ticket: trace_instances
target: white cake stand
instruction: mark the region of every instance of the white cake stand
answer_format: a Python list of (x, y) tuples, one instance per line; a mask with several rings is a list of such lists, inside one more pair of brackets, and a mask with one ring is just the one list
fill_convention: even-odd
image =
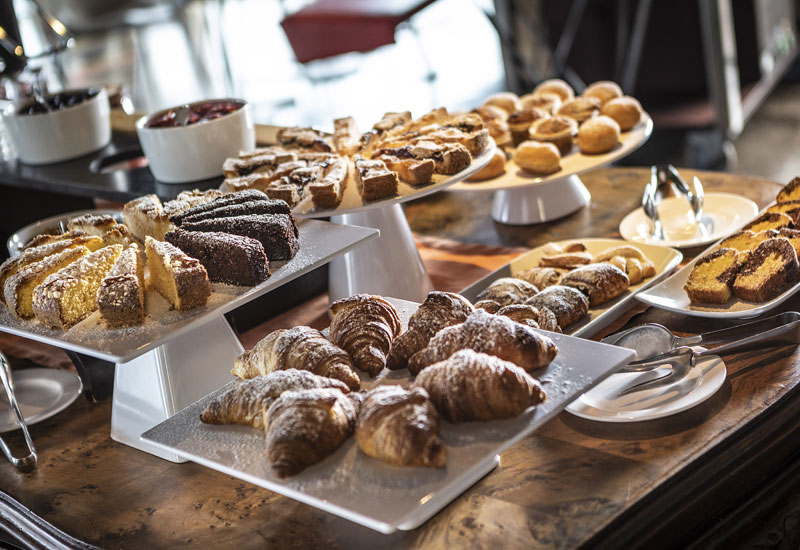
[(494, 154), (496, 146), (490, 139), (490, 146), (480, 155), (475, 157), (468, 168), (454, 175), (435, 179), (434, 183), (418, 188), (400, 181), (398, 195), (381, 200), (364, 203), (358, 193), (352, 177), (345, 189), (341, 203), (335, 209), (313, 210), (309, 199), (300, 202), (292, 211), (297, 218), (331, 217), (331, 221), (347, 225), (374, 228), (380, 230), (380, 238), (331, 262), (329, 268), (329, 296), (332, 301), (359, 293), (370, 293), (421, 302), (433, 287), (412, 237), (411, 231), (400, 204), (444, 189), (477, 172), (487, 164)]
[(224, 314), (313, 270), (377, 237), (379, 232), (370, 228), (352, 227), (314, 220), (303, 220), (298, 223), (300, 248), (293, 260), (271, 266), (273, 273), (264, 283), (252, 288), (213, 285), (213, 293), (205, 307), (185, 312), (169, 311), (164, 308), (151, 311), (154, 303), (162, 299), (156, 295), (148, 303), (148, 317), (141, 326), (114, 329), (105, 328), (97, 313), (67, 331), (51, 330), (34, 321), (21, 321), (13, 317), (6, 308), (0, 306), (0, 330), (108, 361), (116, 363), (111, 422), (111, 437), (117, 441), (174, 462), (184, 462), (182, 458), (140, 439), (141, 434), (233, 379), (230, 372), (235, 358), (244, 350), (226, 319)]
[(540, 223), (560, 218), (576, 211), (589, 204), (591, 195), (578, 176), (582, 173), (599, 168), (625, 157), (645, 143), (652, 133), (654, 123), (648, 115), (634, 127), (621, 135), (621, 143), (613, 150), (608, 153), (597, 155), (581, 154), (576, 145), (571, 153), (561, 158), (561, 170), (548, 176), (537, 176), (520, 168), (511, 160), (507, 161), (505, 174), (493, 179), (479, 182), (463, 182), (449, 187), (447, 191), (495, 191), (491, 218), (501, 223), (513, 225), (524, 225)]

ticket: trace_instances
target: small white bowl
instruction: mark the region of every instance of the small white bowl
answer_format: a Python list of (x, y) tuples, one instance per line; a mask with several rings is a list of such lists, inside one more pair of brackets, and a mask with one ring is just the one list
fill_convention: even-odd
[(250, 105), (242, 100), (229, 98), (200, 101), (186, 105), (190, 110), (208, 103), (231, 102), (240, 103), (241, 107), (232, 112), (210, 120), (202, 120), (185, 126), (165, 127), (147, 127), (149, 122), (177, 108), (168, 109), (142, 117), (136, 123), (137, 134), (142, 148), (155, 178), (164, 183), (182, 183), (206, 179), (221, 175), (223, 164), (226, 158), (238, 155), (241, 150), (252, 150), (255, 146), (254, 126)]
[[(98, 150), (106, 146), (111, 140), (110, 108), (107, 94), (104, 89), (99, 89), (95, 95), (75, 105), (44, 113), (28, 114), (19, 111), (26, 106), (9, 105), (4, 111), (4, 121), (21, 162), (33, 165), (48, 164), (72, 159)], [(90, 91), (89, 90), (69, 90), (59, 93), (77, 93)]]

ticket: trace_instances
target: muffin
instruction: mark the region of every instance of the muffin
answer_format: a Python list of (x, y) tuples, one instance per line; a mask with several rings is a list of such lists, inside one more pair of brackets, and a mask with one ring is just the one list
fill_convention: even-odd
[(538, 174), (546, 175), (556, 172), (560, 169), (560, 162), (561, 156), (557, 147), (552, 143), (546, 143), (535, 141), (523, 141), (516, 149), (513, 156), (515, 163), (522, 168)]
[(512, 142), (511, 133), (507, 121), (508, 113), (495, 105), (484, 105), (477, 108), (472, 111), (480, 116), (489, 132), (490, 136), (492, 137), (499, 147), (511, 146)]
[(574, 91), (572, 87), (562, 79), (548, 79), (536, 86), (532, 92), (535, 96), (541, 93), (554, 93), (559, 96), (562, 102), (565, 102), (574, 98)]
[(505, 172), (506, 154), (502, 149), (498, 148), (492, 158), (486, 166), (474, 174), (465, 179), (468, 181), (482, 181), (495, 178), (501, 175)]
[(599, 113), (601, 106), (600, 100), (593, 97), (578, 97), (564, 103), (556, 112), (556, 114), (569, 117), (577, 121), (579, 124)]
[(531, 93), (521, 96), (520, 99), (523, 109), (534, 108), (540, 109), (545, 111), (550, 115), (554, 114), (555, 112), (562, 104), (560, 96), (554, 93), (544, 92), (536, 94)]
[(494, 105), (504, 110), (508, 115), (522, 108), (519, 98), (517, 95), (511, 92), (499, 92), (490, 96), (484, 103), (484, 105)]
[(548, 117), (546, 112), (542, 110), (534, 108), (529, 108), (516, 111), (509, 115), (507, 121), (511, 134), (514, 146), (518, 145), (529, 138), (528, 130), (534, 121)]
[(618, 84), (612, 81), (598, 81), (588, 86), (581, 95), (584, 97), (593, 97), (599, 99), (603, 105), (609, 100), (623, 96), (622, 90)]
[(550, 118), (537, 120), (531, 126), (529, 132), (530, 138), (537, 141), (553, 143), (558, 149), (562, 156), (567, 154), (572, 150), (573, 142), (573, 136), (578, 132), (578, 124), (574, 119), (563, 116), (555, 116)]
[(575, 140), (582, 153), (590, 154), (598, 154), (605, 153), (612, 150), (619, 142), (620, 134), (620, 127), (614, 119), (604, 115), (600, 115), (585, 122), (580, 126)]
[(627, 95), (622, 97), (614, 98), (604, 103), (601, 110), (601, 114), (612, 118), (619, 124), (621, 131), (627, 131), (634, 127), (641, 119), (642, 111), (641, 104), (634, 98)]

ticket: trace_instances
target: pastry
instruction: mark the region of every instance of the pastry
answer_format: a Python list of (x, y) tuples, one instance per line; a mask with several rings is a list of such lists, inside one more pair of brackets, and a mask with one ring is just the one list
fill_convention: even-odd
[(529, 283), (541, 290), (550, 286), (557, 285), (562, 276), (568, 271), (552, 267), (533, 267), (512, 275)]
[(165, 240), (179, 248), (189, 256), (198, 259), (207, 271), (210, 281), (242, 286), (254, 286), (264, 281), (271, 275), (268, 260), (261, 243), (249, 237), (219, 232), (192, 232), (178, 228), (165, 234)]
[(199, 208), (189, 210), (170, 219), (179, 227), (185, 223), (192, 223), (217, 218), (223, 218), (247, 215), (266, 214), (277, 214), (290, 215), (291, 211), (288, 204), (282, 200), (270, 199), (263, 193), (259, 191), (257, 196), (251, 196), (255, 190), (249, 190), (250, 197), (235, 203), (231, 203), (227, 201), (213, 201), (203, 205)]
[(515, 112), (521, 108), (521, 104), (518, 96), (512, 92), (499, 92), (494, 94), (493, 94), (484, 102), (484, 106), (489, 105), (495, 106), (503, 110), (508, 114)]
[(511, 362), (528, 371), (548, 365), (557, 354), (557, 348), (550, 339), (536, 332), (528, 326), (516, 323), (508, 318), (491, 314), (479, 309), (473, 312), (464, 323), (442, 329), (429, 341), (428, 346), (411, 357), (408, 364), (409, 371), (415, 375), (428, 366), (446, 359), (459, 350), (468, 349), (496, 356)]
[(549, 115), (553, 115), (557, 109), (561, 106), (562, 100), (558, 94), (546, 92), (542, 92), (536, 94), (532, 93), (521, 96), (520, 101), (523, 109), (534, 108), (540, 109), (544, 111)]
[(145, 312), (144, 275), (144, 266), (142, 262), (138, 245), (134, 243), (122, 251), (106, 277), (102, 281), (97, 296), (98, 307), (101, 317), (109, 327), (114, 327), (137, 324), (143, 321)]
[(320, 133), (310, 128), (302, 128), (294, 127), (292, 128), (281, 128), (277, 133), (277, 137), (278, 145), (287, 149), (299, 149), (318, 152), (332, 152), (333, 148)]
[(267, 375), (277, 371), (293, 369), (310, 371), (317, 375), (339, 380), (353, 390), (357, 390), (360, 386), (359, 376), (354, 371), (353, 361), (345, 351), (325, 338), (320, 331), (306, 326), (298, 326), (288, 329), (281, 329), (274, 331), (263, 338), (250, 350), (246, 350), (236, 358), (231, 373), (244, 379)]
[(493, 314), (498, 312), (502, 307), (500, 304), (492, 300), (480, 300), (475, 302), (474, 306), (475, 310), (480, 309)]
[(612, 265), (604, 263), (584, 265), (574, 269), (561, 278), (560, 285), (576, 288), (587, 296), (590, 306), (594, 307), (610, 301), (624, 293), (629, 287), (629, 279), (624, 271)]
[(520, 167), (533, 173), (545, 175), (554, 173), (560, 170), (560, 165), (561, 155), (558, 148), (552, 143), (528, 140), (522, 142), (516, 149), (513, 155), (514, 162)]
[(498, 310), (496, 314), (507, 317), (515, 322), (527, 325), (537, 329), (541, 328), (538, 322), (540, 317), (539, 310), (533, 306), (521, 304), (514, 304), (505, 306)]
[(516, 146), (529, 138), (529, 129), (533, 122), (540, 119), (549, 117), (545, 111), (534, 108), (528, 108), (515, 111), (508, 116), (507, 122), (512, 135), (513, 144)]
[(590, 252), (582, 251), (577, 251), (573, 252), (564, 252), (547, 255), (543, 255), (539, 261), (539, 267), (547, 267), (572, 268), (582, 265), (588, 264), (592, 261), (593, 257)]
[(100, 236), (105, 247), (106, 246), (110, 246), (115, 244), (119, 244), (126, 248), (134, 242), (134, 238), (125, 224), (116, 224)]
[(33, 317), (34, 313), (33, 306), (33, 297), (34, 291), (48, 276), (91, 252), (84, 245), (72, 248), (67, 248), (26, 266), (7, 278), (4, 285), (4, 297), (9, 311), (18, 318), (23, 319)]
[(274, 261), (289, 260), (294, 257), (299, 248), (297, 228), (292, 217), (285, 214), (260, 214), (218, 218), (214, 218), (190, 223), (185, 221), (180, 225), (181, 229), (188, 231), (215, 232), (221, 232), (253, 238), (261, 243), (265, 253), (270, 262)]
[(491, 137), (496, 143), (498, 147), (502, 148), (511, 145), (511, 132), (506, 120), (508, 115), (506, 111), (494, 105), (484, 105), (475, 109), (474, 112), (480, 116), (484, 123)]
[(376, 157), (380, 160), (383, 161), (389, 170), (395, 171), (402, 180), (412, 185), (420, 185), (430, 183), (435, 170), (435, 162), (431, 159), (402, 158), (387, 154)]
[(549, 79), (542, 82), (535, 87), (532, 92), (535, 95), (546, 93), (553, 93), (559, 96), (562, 102), (566, 102), (574, 97), (574, 90), (568, 83), (560, 79)]
[(608, 249), (593, 258), (593, 263), (608, 262), (626, 272), (630, 280), (630, 284), (635, 284), (643, 278), (648, 278), (654, 276), (656, 272), (655, 264), (648, 258), (644, 254), (641, 250), (632, 245), (621, 245)]
[(427, 346), (431, 338), (443, 328), (464, 322), (474, 310), (473, 306), (463, 297), (457, 294), (446, 292), (433, 291), (428, 294), (423, 302), (409, 320), (408, 329), (397, 337), (392, 343), (386, 365), (388, 369), (395, 370), (406, 367), (408, 360), (413, 354)]
[(432, 141), (424, 140), (415, 140), (412, 144), (400, 147), (381, 148), (375, 152), (378, 157), (387, 155), (402, 158), (429, 159), (433, 160), (436, 173), (451, 175), (459, 172), (465, 169), (470, 165), (472, 158), (468, 150), (463, 145), (456, 143), (448, 143), (438, 144)]
[(742, 228), (744, 230), (750, 230), (756, 233), (770, 229), (778, 230), (782, 228), (791, 228), (793, 224), (792, 218), (786, 214), (782, 213), (772, 212), (763, 214)]
[(165, 298), (175, 310), (186, 310), (205, 305), (211, 293), (210, 284), (206, 270), (198, 260), (188, 256), (172, 244), (147, 237), (145, 243), (150, 286)]
[(600, 101), (596, 98), (590, 97), (576, 97), (574, 99), (564, 102), (560, 108), (556, 111), (556, 115), (565, 116), (573, 119), (579, 124), (597, 115), (599, 112), (601, 105)]
[(467, 178), (466, 181), (482, 181), (496, 178), (505, 173), (506, 153), (500, 148), (498, 148), (487, 165), (477, 172)]
[(485, 421), (516, 417), (528, 408), (537, 405), (545, 400), (545, 393), (540, 383), (529, 374), (514, 364), (494, 356), (467, 349), (457, 352), (446, 359), (429, 366), (416, 377), (414, 386), (425, 388), (438, 412), (450, 422)]
[(579, 128), (575, 141), (583, 154), (600, 154), (608, 152), (615, 148), (619, 144), (620, 134), (620, 127), (614, 119), (604, 115), (601, 115), (585, 121)]
[(268, 460), (276, 475), (281, 478), (296, 475), (307, 467), (322, 460), (334, 452), (354, 431), (358, 410), (360, 396), (343, 393), (339, 390), (331, 388), (316, 389), (285, 392), (270, 405), (265, 415), (266, 421), (266, 447)]
[(524, 304), (533, 306), (538, 309), (547, 308), (555, 314), (558, 326), (563, 329), (570, 326), (584, 317), (588, 312), (589, 304), (588, 300), (583, 293), (572, 287), (560, 285), (551, 286), (543, 290), (535, 296), (527, 300)]
[(771, 212), (783, 213), (791, 217), (795, 225), (800, 219), (800, 200), (794, 200), (790, 201), (779, 203), (769, 207), (766, 211), (766, 213), (773, 213)]
[(601, 109), (601, 114), (608, 116), (616, 121), (619, 125), (622, 131), (627, 131), (633, 128), (640, 120), (642, 116), (642, 109), (640, 103), (635, 98), (628, 96), (625, 96), (611, 99), (604, 103)]
[(733, 293), (737, 298), (752, 302), (766, 302), (779, 295), (788, 287), (797, 282), (800, 271), (797, 255), (794, 248), (787, 238), (778, 237), (764, 241), (751, 253), (738, 272), (733, 283)]
[(696, 303), (707, 303), (722, 304), (728, 301), (732, 294), (731, 286), (742, 264), (741, 257), (735, 249), (727, 248), (721, 248), (699, 259), (695, 264), (684, 287), (691, 302)]
[(266, 189), (274, 179), (270, 177), (269, 173), (265, 173), (257, 172), (242, 176), (229, 177), (224, 180), (222, 185), (225, 193), (233, 193), (251, 189), (265, 192)]
[(598, 99), (603, 104), (613, 99), (624, 96), (622, 90), (618, 84), (612, 81), (598, 81), (587, 86), (581, 95), (584, 97), (592, 97)]
[(400, 319), (393, 305), (379, 296), (364, 294), (358, 294), (349, 298), (338, 300), (331, 304), (330, 311), (332, 318), (330, 329), (330, 338), (333, 343), (339, 346), (350, 355), (355, 366), (374, 377), (386, 366), (387, 357), (393, 341), (401, 331)]
[(291, 369), (273, 372), (265, 376), (259, 376), (238, 382), (212, 400), (200, 415), (201, 421), (210, 424), (242, 424), (261, 429), (265, 428), (264, 414), (272, 403), (286, 391), (309, 390), (323, 388), (333, 388), (348, 394), (350, 389), (341, 381), (317, 375), (305, 370)]
[(65, 233), (55, 234), (50, 234), (46, 233), (37, 235), (30, 239), (21, 250), (22, 252), (31, 248), (37, 247), (55, 242), (62, 241), (71, 240), (76, 237), (81, 236), (87, 236), (83, 231), (70, 231)]
[(374, 200), (392, 196), (397, 194), (398, 188), (398, 176), (396, 172), (389, 170), (385, 163), (380, 160), (369, 160), (356, 158), (354, 162), (355, 166), (354, 176), (359, 194), (364, 201)]
[(321, 209), (335, 208), (341, 202), (349, 170), (349, 165), (345, 159), (336, 159), (323, 164), (321, 177), (309, 183), (306, 188), (311, 197), (312, 202), (316, 208)]
[(499, 304), (501, 307), (513, 304), (520, 304), (540, 291), (537, 287), (526, 281), (518, 278), (508, 277), (504, 277), (494, 281), (477, 296), (478, 300), (491, 300)]
[(552, 143), (556, 146), (562, 156), (567, 155), (573, 149), (573, 137), (578, 133), (578, 125), (576, 121), (569, 117), (557, 115), (546, 119), (541, 119), (534, 122), (529, 131), (530, 137), (535, 141)]
[(111, 215), (105, 215), (85, 214), (72, 219), (67, 222), (67, 231), (79, 231), (89, 235), (101, 236), (116, 226), (117, 222)]
[(718, 248), (730, 248), (741, 252), (745, 252), (753, 250), (763, 241), (778, 236), (779, 232), (773, 229), (769, 229), (757, 233), (750, 230), (744, 230), (734, 234), (724, 239), (719, 243)]
[[(213, 200), (187, 209), (180, 213), (175, 214), (171, 216), (170, 221), (176, 225), (180, 226), (186, 218), (192, 218), (197, 221), (208, 218), (219, 217), (219, 214), (208, 214), (213, 211), (223, 209), (232, 205), (248, 203), (255, 201), (270, 201), (270, 200), (264, 192), (254, 189), (245, 190), (226, 194)], [(291, 213), (287, 205), (282, 205), (276, 201), (271, 201), (271, 205), (275, 213)], [(230, 212), (227, 210), (222, 210), (222, 212)], [(232, 215), (240, 215), (240, 213), (236, 213)]]
[(297, 158), (297, 152), (293, 151), (288, 151), (282, 147), (277, 145), (269, 145), (271, 146), (259, 147), (246, 151), (240, 151), (238, 155), (238, 159), (247, 159), (257, 157), (262, 157), (268, 155), (274, 156), (274, 165), (298, 159)]
[(783, 238), (786, 238), (792, 245), (797, 253), (800, 254), (800, 230), (791, 229), (783, 228), (778, 231), (778, 235)]
[(354, 117), (344, 117), (335, 119), (333, 121), (334, 126), (333, 141), (336, 151), (347, 156), (354, 154), (358, 148), (361, 135), (357, 128)]
[(355, 439), (360, 449), (367, 455), (391, 464), (402, 466), (445, 467), (446, 462), (446, 447), (438, 435), (438, 414), (430, 400), (427, 391), (421, 387), (415, 387), (410, 390), (395, 385), (391, 386), (379, 386), (367, 393), (360, 408), (355, 430)]
[(143, 242), (148, 235), (160, 240), (166, 232), (172, 228), (168, 218), (164, 212), (160, 199), (154, 194), (149, 194), (138, 198), (128, 202), (123, 207), (123, 217), (125, 224), (136, 238)]
[(800, 200), (800, 177), (795, 177), (787, 184), (781, 190), (776, 197), (776, 203), (782, 203), (796, 200)]

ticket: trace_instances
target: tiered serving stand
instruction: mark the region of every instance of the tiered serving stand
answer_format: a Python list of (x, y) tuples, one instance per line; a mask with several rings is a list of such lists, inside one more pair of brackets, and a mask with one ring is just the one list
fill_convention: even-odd
[(582, 173), (600, 168), (625, 157), (643, 145), (651, 135), (653, 128), (652, 119), (646, 114), (635, 127), (621, 135), (620, 144), (608, 153), (596, 155), (586, 155), (579, 152), (577, 146), (561, 160), (561, 170), (551, 175), (540, 177), (521, 169), (510, 159), (506, 164), (506, 173), (496, 178), (479, 182), (464, 182), (449, 187), (448, 191), (496, 191), (493, 201), (492, 218), (497, 222), (514, 225), (526, 225), (546, 222), (566, 216), (589, 204), (591, 195), (578, 176)]
[[(272, 264), (272, 277), (253, 288), (212, 285), (214, 291), (207, 306), (186, 312), (169, 311), (165, 308), (151, 313), (142, 325), (118, 329), (106, 328), (97, 313), (67, 331), (51, 330), (34, 321), (21, 321), (13, 317), (5, 307), (0, 308), (0, 330), (76, 352), (116, 363), (112, 408), (111, 435), (115, 440), (174, 462), (185, 461), (173, 453), (166, 452), (140, 439), (140, 435), (202, 397), (232, 380), (231, 370), (234, 360), (244, 349), (226, 320), (224, 314), (295, 279), (364, 244), (380, 235), (376, 229), (347, 226), (314, 220), (298, 221), (300, 248), (293, 260)], [(148, 309), (162, 298), (154, 296)]]

